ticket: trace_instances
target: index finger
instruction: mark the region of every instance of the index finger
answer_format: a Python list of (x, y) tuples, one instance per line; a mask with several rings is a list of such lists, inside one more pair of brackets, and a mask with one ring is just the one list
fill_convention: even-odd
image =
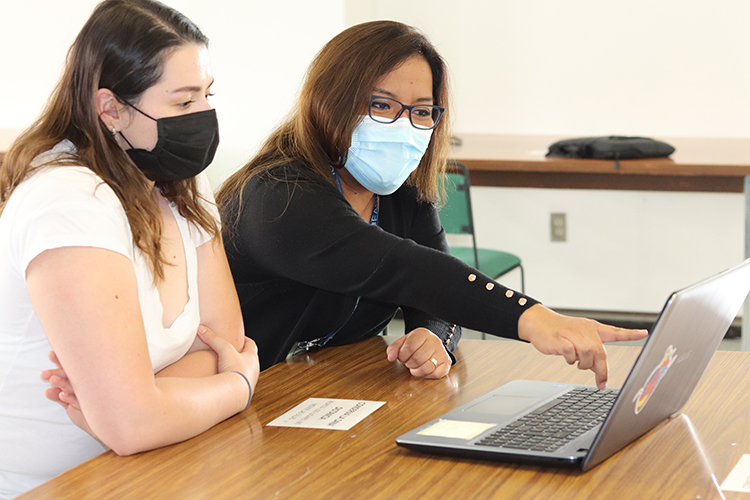
[(67, 379), (67, 376), (63, 369), (56, 369), (43, 370), (40, 373), (42, 380), (49, 381), (52, 376), (56, 376), (60, 378), (64, 378)]
[(603, 342), (627, 341), (634, 340), (640, 340), (644, 338), (648, 335), (648, 331), (644, 329), (637, 330), (621, 328), (602, 324), (598, 324), (597, 327), (598, 334)]
[(399, 338), (388, 346), (386, 350), (388, 362), (392, 362), (398, 359), (400, 349), (406, 338), (405, 336)]

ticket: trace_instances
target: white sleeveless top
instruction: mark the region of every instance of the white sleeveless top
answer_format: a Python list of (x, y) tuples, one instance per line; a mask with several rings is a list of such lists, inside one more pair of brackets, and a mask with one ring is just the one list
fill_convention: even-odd
[[(200, 321), (197, 282), (197, 248), (211, 237), (185, 220), (173, 205), (172, 209), (180, 231), (186, 258), (189, 300), (181, 314), (168, 329), (162, 326), (163, 309), (147, 260), (134, 244), (125, 212), (115, 193), (88, 168), (80, 166), (47, 166), (25, 180), (14, 190), (0, 218), (0, 499), (11, 498), (104, 451), (99, 443), (72, 423), (61, 406), (46, 399), (44, 392), (50, 386), (40, 379), (40, 371), (54, 367), (47, 356), (51, 348), (31, 303), (25, 281), (25, 272), (29, 263), (45, 250), (70, 246), (98, 247), (119, 253), (131, 260), (136, 275), (139, 298), (152, 366), (155, 373), (184, 356), (194, 341)], [(218, 215), (207, 179), (202, 174), (198, 179), (201, 194), (208, 200), (207, 207), (218, 221)], [(63, 141), (37, 161), (74, 150), (71, 142)]]

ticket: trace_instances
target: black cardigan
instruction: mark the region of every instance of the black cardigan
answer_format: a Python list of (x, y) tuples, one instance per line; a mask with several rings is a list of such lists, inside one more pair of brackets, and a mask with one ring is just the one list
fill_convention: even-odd
[(460, 325), (495, 335), (518, 339), (517, 325), (520, 315), (537, 301), (504, 287), (450, 255), (436, 209), (432, 204), (417, 202), (413, 187), (404, 186), (391, 195), (380, 197), (378, 226), (370, 225), (356, 213), (336, 187), (302, 165), (292, 164), (252, 177), (243, 190), (239, 213), (237, 197), (224, 208), (225, 248), (240, 300), (246, 335), (257, 342), (262, 370), (282, 360), (297, 342), (319, 338), (339, 329), (328, 346), (353, 342), (376, 335), (387, 325), (399, 307), (403, 310), (406, 333), (418, 327), (427, 327), (440, 338), (451, 356), (460, 337)]

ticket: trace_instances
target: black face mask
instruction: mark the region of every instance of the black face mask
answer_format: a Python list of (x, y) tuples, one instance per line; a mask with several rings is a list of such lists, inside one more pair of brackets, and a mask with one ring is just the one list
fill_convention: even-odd
[(120, 131), (120, 134), (130, 147), (126, 152), (138, 168), (152, 181), (164, 182), (188, 179), (198, 175), (212, 162), (219, 142), (218, 124), (215, 109), (171, 117), (156, 119), (148, 115), (126, 101), (124, 102), (145, 116), (157, 122), (157, 143), (151, 151), (134, 148)]

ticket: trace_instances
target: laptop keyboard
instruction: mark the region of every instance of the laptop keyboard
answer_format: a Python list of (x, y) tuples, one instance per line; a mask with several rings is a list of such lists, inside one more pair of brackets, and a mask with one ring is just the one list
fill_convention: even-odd
[(616, 389), (576, 388), (487, 436), (474, 444), (481, 445), (535, 451), (553, 452), (574, 439), (603, 422), (610, 410), (619, 391)]

